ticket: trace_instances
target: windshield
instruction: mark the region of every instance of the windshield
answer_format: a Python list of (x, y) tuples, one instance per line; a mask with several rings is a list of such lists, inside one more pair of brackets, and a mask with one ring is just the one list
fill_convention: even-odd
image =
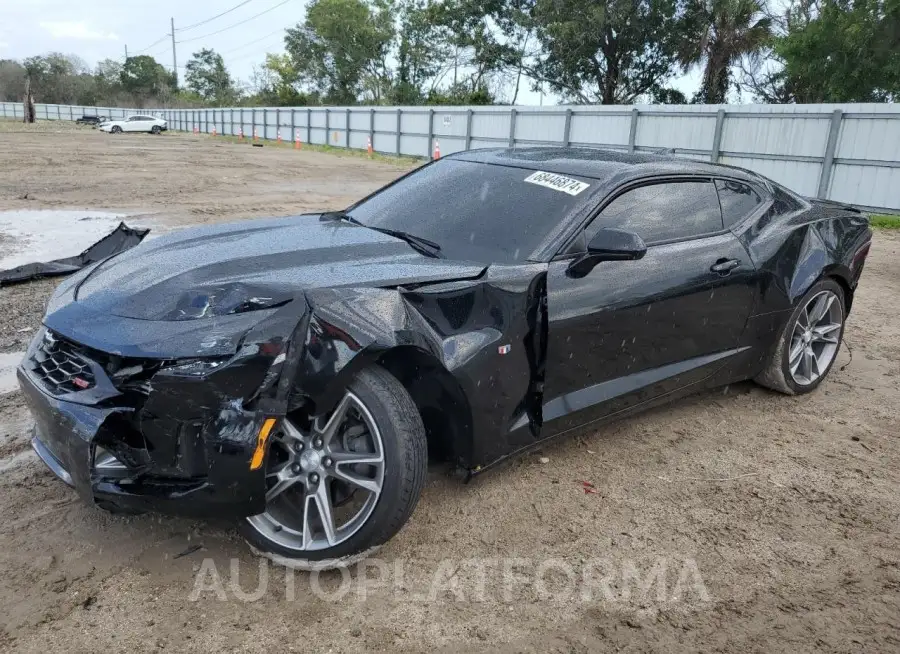
[(571, 184), (566, 191), (559, 189), (558, 175), (536, 176), (538, 171), (450, 159), (446, 159), (421, 169), (355, 206), (346, 213), (364, 225), (401, 231), (435, 242), (441, 249), (441, 254), (449, 258), (487, 263), (515, 263), (525, 261), (557, 224), (585, 199), (588, 193), (582, 193), (592, 181), (570, 178)]

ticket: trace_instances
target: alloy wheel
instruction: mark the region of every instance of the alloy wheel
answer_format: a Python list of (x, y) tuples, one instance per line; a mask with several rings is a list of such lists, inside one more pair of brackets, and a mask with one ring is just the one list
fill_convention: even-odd
[(801, 386), (805, 386), (815, 383), (829, 368), (838, 352), (843, 321), (841, 302), (835, 293), (829, 290), (824, 290), (810, 298), (797, 318), (791, 337), (788, 361), (790, 373), (795, 383)]
[(283, 547), (298, 551), (316, 551), (333, 547), (347, 540), (363, 526), (374, 511), (383, 486), (385, 461), (382, 437), (372, 414), (355, 394), (347, 392), (327, 421), (320, 418), (307, 421), (285, 418), (273, 439), (269, 453), (266, 475), (267, 487), (265, 512), (247, 519), (251, 526), (265, 538)]

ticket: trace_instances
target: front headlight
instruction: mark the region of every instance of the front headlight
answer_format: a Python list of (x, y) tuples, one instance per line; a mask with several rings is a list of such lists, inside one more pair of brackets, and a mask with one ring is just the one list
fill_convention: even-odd
[(218, 357), (220, 358), (200, 359), (193, 359), (177, 361), (172, 365), (163, 367), (159, 372), (176, 376), (195, 377), (202, 377), (213, 372), (227, 363), (231, 357)]

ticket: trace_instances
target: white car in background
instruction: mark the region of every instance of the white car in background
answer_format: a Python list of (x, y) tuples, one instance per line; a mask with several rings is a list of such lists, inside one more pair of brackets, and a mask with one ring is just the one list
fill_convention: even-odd
[(125, 119), (108, 121), (101, 123), (99, 129), (102, 131), (115, 134), (125, 132), (141, 132), (157, 134), (167, 130), (167, 122), (163, 119), (148, 115), (133, 115)]

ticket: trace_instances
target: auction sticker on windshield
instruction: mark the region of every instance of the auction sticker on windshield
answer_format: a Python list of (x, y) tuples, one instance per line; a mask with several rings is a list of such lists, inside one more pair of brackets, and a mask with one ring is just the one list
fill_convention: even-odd
[(566, 193), (575, 196), (582, 192), (585, 189), (589, 187), (589, 184), (572, 178), (550, 172), (538, 171), (527, 177), (523, 181), (542, 186)]

